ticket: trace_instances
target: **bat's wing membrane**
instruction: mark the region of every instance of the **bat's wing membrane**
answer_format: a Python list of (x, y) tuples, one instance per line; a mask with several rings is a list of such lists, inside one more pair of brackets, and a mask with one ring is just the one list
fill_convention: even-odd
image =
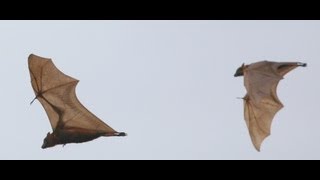
[(247, 91), (247, 95), (244, 99), (245, 120), (248, 127), (251, 138), (254, 145), (257, 150), (260, 151), (260, 146), (264, 139), (270, 135), (271, 128), (271, 124), (274, 117), (279, 110), (283, 108), (283, 105), (279, 99), (277, 95), (277, 88), (278, 84), (285, 74), (289, 72), (299, 66), (306, 66), (306, 64), (297, 62), (275, 62), (264, 61), (252, 64), (248, 68), (244, 70), (244, 83)]
[(245, 71), (244, 78), (245, 86), (247, 90), (247, 94), (244, 99), (244, 103), (245, 119), (252, 141), (256, 149), (260, 152), (260, 146), (264, 139), (270, 135), (271, 125), (273, 119), (275, 115), (283, 106), (278, 97), (276, 92), (277, 86), (282, 77), (275, 72), (271, 71), (265, 66), (262, 68), (258, 68)]
[(84, 107), (80, 102), (76, 96), (75, 90), (76, 86), (79, 81), (76, 79), (64, 74), (60, 70), (56, 68), (51, 59), (48, 59), (33, 55), (30, 55), (28, 59), (32, 86), (38, 99), (43, 106), (47, 114), (51, 124), (54, 131), (58, 125), (64, 128), (80, 128), (90, 130), (94, 130), (100, 132), (104, 132), (111, 133), (116, 131), (114, 130), (98, 118)]

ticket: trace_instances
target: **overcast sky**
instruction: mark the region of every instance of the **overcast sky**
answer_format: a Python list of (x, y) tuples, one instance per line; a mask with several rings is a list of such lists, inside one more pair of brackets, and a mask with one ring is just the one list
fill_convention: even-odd
[[(320, 159), (320, 121), (319, 116), (320, 104), (320, 21), (0, 21), (0, 78), (2, 85), (0, 96), (1, 117), (0, 138), (1, 144), (0, 159)], [(114, 129), (128, 133), (128, 137), (105, 137), (81, 144), (67, 144), (64, 148), (60, 145), (44, 150), (40, 148), (47, 132), (52, 132), (46, 113), (38, 100), (30, 106), (30, 102), (35, 96), (31, 86), (27, 62), (27, 58), (31, 53), (52, 59), (56, 66), (66, 74), (80, 80), (77, 89), (77, 96), (87, 108)], [(242, 100), (237, 98), (246, 95), (242, 77), (237, 78), (233, 77), (236, 69), (243, 63), (252, 63), (260, 60), (283, 61), (299, 61), (308, 63), (308, 68), (298, 68), (288, 73), (278, 86), (278, 96), (285, 106), (274, 118), (271, 135), (263, 142), (260, 153), (254, 149), (244, 120)]]

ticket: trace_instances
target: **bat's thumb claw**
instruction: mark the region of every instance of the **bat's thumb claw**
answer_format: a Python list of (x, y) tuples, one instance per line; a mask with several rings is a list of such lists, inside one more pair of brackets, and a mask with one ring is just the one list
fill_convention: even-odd
[(30, 103), (31, 106), (32, 104), (37, 98), (37, 95)]
[(237, 97), (237, 99), (247, 100), (246, 99), (246, 97)]

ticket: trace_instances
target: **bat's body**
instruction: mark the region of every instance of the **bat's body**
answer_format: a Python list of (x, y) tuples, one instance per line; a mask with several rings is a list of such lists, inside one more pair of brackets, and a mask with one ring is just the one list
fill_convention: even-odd
[(71, 77), (64, 74), (56, 68), (51, 59), (44, 58), (31, 54), (28, 59), (32, 86), (36, 95), (35, 99), (38, 99), (46, 111), (50, 121), (54, 133), (48, 133), (41, 148), (46, 148), (54, 146), (58, 144), (79, 143), (90, 141), (102, 136), (125, 136), (125, 133), (116, 131), (102, 121), (83, 106), (77, 98), (75, 91), (76, 86), (79, 81)]
[(52, 134), (48, 133), (47, 136), (44, 141), (42, 148), (52, 147), (56, 145), (60, 144), (64, 145), (70, 143), (80, 143), (87, 142), (93, 140), (102, 136), (124, 136), (127, 134), (123, 133), (114, 133), (98, 132), (94, 130), (90, 130), (81, 128), (60, 128), (55, 130)]
[(277, 95), (277, 85), (284, 75), (297, 67), (301, 66), (305, 67), (307, 65), (305, 63), (295, 62), (278, 62), (262, 61), (247, 65), (243, 65), (238, 68), (234, 76), (244, 76), (244, 84), (246, 88), (247, 92), (244, 98), (244, 114), (246, 123), (250, 133), (251, 139), (256, 149), (259, 151), (262, 143), (264, 139), (270, 135), (271, 124), (273, 119), (275, 115), (283, 106)]

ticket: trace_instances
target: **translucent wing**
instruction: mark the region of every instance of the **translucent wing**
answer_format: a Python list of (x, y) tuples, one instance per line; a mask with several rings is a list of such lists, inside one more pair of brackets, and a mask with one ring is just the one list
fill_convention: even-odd
[(276, 114), (283, 106), (277, 95), (277, 87), (279, 82), (285, 74), (297, 67), (301, 65), (301, 63), (291, 63), (293, 62), (284, 63), (263, 61), (251, 64), (244, 69), (244, 84), (246, 88), (247, 93), (244, 99), (244, 114), (246, 123), (250, 133), (251, 139), (256, 149), (260, 152), (260, 146), (264, 139), (270, 135), (271, 131), (271, 124), (273, 119)]
[(56, 68), (51, 59), (44, 58), (34, 55), (30, 55), (28, 59), (30, 73), (31, 79), (31, 83), (37, 98), (40, 102), (44, 108), (49, 118), (51, 125), (54, 131), (57, 127), (62, 128), (78, 128), (92, 130), (99, 132), (114, 133), (116, 131), (102, 121), (89, 111), (81, 104), (76, 96), (75, 90), (78, 80), (66, 75)]

